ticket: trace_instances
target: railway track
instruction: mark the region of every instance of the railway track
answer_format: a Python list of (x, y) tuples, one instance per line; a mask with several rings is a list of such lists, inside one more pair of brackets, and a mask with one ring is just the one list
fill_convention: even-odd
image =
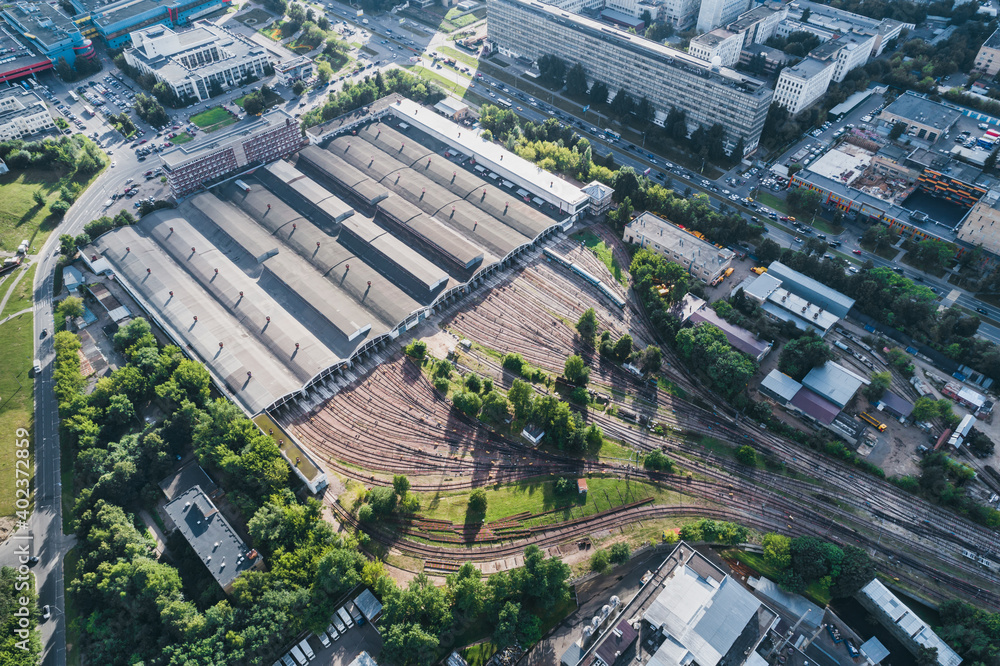
[[(338, 474), (372, 485), (390, 482), (374, 475), (408, 474), (415, 490), (450, 490), (556, 475), (594, 473), (630, 476), (667, 485), (692, 499), (679, 506), (618, 507), (606, 516), (590, 516), (574, 524), (541, 526), (526, 537), (483, 546), (438, 546), (407, 538), (407, 534), (357, 523), (344, 508), (331, 501), (340, 521), (363, 529), (383, 544), (432, 562), (482, 561), (517, 554), (530, 542), (546, 547), (633, 522), (667, 517), (700, 516), (736, 521), (758, 530), (821, 536), (843, 544), (854, 543), (872, 551), (885, 572), (915, 586), (929, 579), (999, 609), (998, 581), (960, 558), (961, 547), (997, 546), (995, 534), (834, 459), (785, 440), (714, 405), (716, 401), (664, 346), (665, 373), (687, 393), (684, 400), (636, 379), (615, 364), (598, 362), (592, 350), (580, 346), (573, 325), (582, 311), (593, 304), (602, 327), (619, 333), (630, 330), (637, 341), (655, 340), (646, 315), (634, 305), (622, 313), (596, 301), (596, 291), (560, 267), (535, 260), (509, 280), (496, 278), (493, 289), (445, 314), (442, 325), (501, 353), (516, 351), (537, 367), (559, 374), (566, 356), (575, 350), (591, 362), (594, 387), (611, 393), (618, 404), (667, 426), (669, 435), (663, 438), (600, 411), (588, 411), (587, 421), (600, 425), (607, 435), (643, 452), (666, 446), (670, 458), (695, 476), (688, 478), (644, 472), (616, 462), (595, 462), (539, 450), (505, 438), (449, 409), (415, 365), (397, 357), (338, 393), (322, 407), (282, 416), (294, 433), (311, 445)], [(748, 444), (812, 481), (743, 467), (688, 440), (708, 436), (730, 446)], [(506, 386), (512, 379), (493, 355), (473, 350), (469, 364)], [(589, 252), (581, 252), (581, 265), (599, 274), (595, 261)]]

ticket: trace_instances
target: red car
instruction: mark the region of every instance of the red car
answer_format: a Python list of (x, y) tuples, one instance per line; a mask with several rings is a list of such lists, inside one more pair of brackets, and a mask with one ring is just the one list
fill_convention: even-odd
[(141, 141), (140, 139), (139, 145), (145, 144), (147, 141), (146, 139), (142, 139)]
[(852, 252), (857, 255), (861, 255), (862, 253), (860, 249), (856, 249), (852, 251)]

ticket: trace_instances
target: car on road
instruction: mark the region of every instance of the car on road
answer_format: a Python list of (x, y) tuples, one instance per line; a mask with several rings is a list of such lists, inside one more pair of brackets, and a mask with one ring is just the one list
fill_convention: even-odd
[(801, 243), (804, 241), (799, 237), (795, 237), (794, 240), (797, 243)]
[(860, 256), (862, 253), (863, 252), (859, 249), (856, 249), (852, 250), (852, 254), (853, 253)]
[(981, 307), (977, 307), (976, 310), (978, 313), (983, 314), (988, 314), (988, 312), (985, 308)]
[(113, 160), (111, 163), (111, 167), (113, 168), (116, 167), (116, 161)]
[(47, 620), (51, 618), (51, 610), (49, 605), (44, 605), (42, 608), (42, 619)]
[(855, 274), (859, 273), (859, 269), (855, 266), (850, 266), (848, 269), (850, 273)]
[(39, 558), (36, 556), (32, 556), (28, 559), (27, 563), (29, 567), (32, 567), (39, 562)]

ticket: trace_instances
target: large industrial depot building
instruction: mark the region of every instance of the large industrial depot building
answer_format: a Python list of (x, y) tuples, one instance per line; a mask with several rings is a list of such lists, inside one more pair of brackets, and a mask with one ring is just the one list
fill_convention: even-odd
[(586, 17), (532, 0), (487, 0), (487, 27), (489, 40), (502, 54), (534, 61), (545, 54), (556, 54), (569, 63), (581, 62), (589, 78), (605, 82), (613, 94), (620, 86), (637, 98), (645, 97), (651, 102), (659, 117), (664, 117), (673, 106), (686, 112), (689, 130), (721, 124), (725, 131), (724, 143), (727, 151), (731, 151), (742, 138), (746, 154), (757, 148), (773, 93), (764, 82), (723, 67), (718, 67), (688, 54)]
[[(542, 240), (568, 227), (586, 209), (588, 197), (579, 189), (409, 100), (392, 100), (377, 113), (361, 114), (355, 122), (290, 156), (185, 199), (176, 209), (150, 213), (135, 225), (109, 231), (85, 250), (91, 262), (103, 257), (124, 286), (174, 340), (209, 367), (218, 383), (251, 414), (272, 409), (311, 393), (323, 398), (328, 381), (340, 385), (353, 378), (350, 368), (442, 306), (460, 297)], [(457, 151), (451, 143), (473, 140), (482, 144), (482, 154)], [(535, 174), (530, 190), (510, 179), (529, 173)], [(508, 170), (502, 175), (481, 165), (493, 160)]]

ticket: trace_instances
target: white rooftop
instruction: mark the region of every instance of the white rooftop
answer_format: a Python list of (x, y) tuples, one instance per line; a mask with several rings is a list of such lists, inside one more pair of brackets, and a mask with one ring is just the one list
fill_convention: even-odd
[(962, 662), (962, 658), (946, 643), (930, 629), (930, 627), (902, 602), (876, 578), (867, 584), (861, 591), (896, 624), (900, 626), (917, 643), (928, 648), (936, 648), (939, 666), (957, 666)]
[(543, 190), (544, 194), (534, 193), (553, 202), (563, 202), (563, 208), (578, 208), (587, 203), (588, 197), (580, 188), (512, 153), (499, 144), (484, 139), (475, 132), (435, 113), (410, 99), (402, 98), (392, 108), (392, 112), (443, 140), (464, 154), (473, 156), (477, 162), (512, 180), (520, 180), (520, 185), (533, 184), (539, 190)]

